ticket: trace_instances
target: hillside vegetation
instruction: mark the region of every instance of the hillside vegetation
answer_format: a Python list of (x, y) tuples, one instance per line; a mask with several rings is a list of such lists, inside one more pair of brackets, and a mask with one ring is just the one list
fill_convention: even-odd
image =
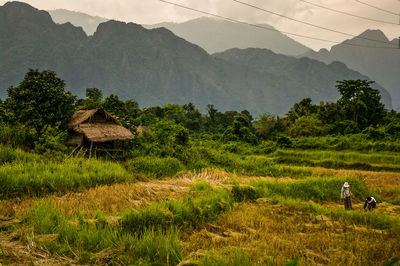
[[(207, 265), (306, 265), (314, 264), (352, 265), (397, 263), (400, 255), (400, 141), (400, 116), (397, 112), (386, 110), (380, 100), (380, 95), (366, 80), (345, 80), (337, 82), (337, 89), (341, 97), (338, 101), (315, 105), (307, 98), (293, 105), (283, 118), (266, 114), (254, 119), (248, 110), (220, 112), (211, 104), (204, 115), (191, 103), (183, 105), (174, 104), (141, 109), (134, 100), (120, 100), (115, 94), (104, 98), (98, 88), (87, 88), (85, 98), (79, 99), (65, 90), (65, 84), (54, 72), (30, 70), (18, 86), (9, 88), (7, 100), (0, 102), (0, 260), (2, 264), (30, 264)], [(126, 150), (112, 158), (106, 154), (97, 154), (89, 159), (81, 151), (68, 158), (73, 148), (64, 146), (67, 134), (63, 126), (73, 111), (82, 108), (105, 108), (136, 134), (133, 140), (113, 144)], [(353, 210), (345, 210), (339, 194), (344, 182), (348, 182), (353, 195)], [(364, 211), (363, 206), (367, 195), (377, 199), (377, 208), (371, 212)]]

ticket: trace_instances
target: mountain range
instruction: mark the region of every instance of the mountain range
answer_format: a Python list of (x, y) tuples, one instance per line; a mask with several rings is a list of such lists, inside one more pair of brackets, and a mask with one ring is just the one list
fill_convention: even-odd
[[(381, 30), (367, 30), (356, 37), (334, 46), (330, 50), (324, 49), (316, 52), (277, 31), (272, 26), (259, 24), (262, 28), (206, 17), (200, 18), (180, 23), (162, 23), (143, 26), (149, 29), (153, 28), (164, 27), (170, 30), (175, 34), (190, 42), (198, 45), (210, 53), (220, 52), (234, 48), (266, 48), (278, 53), (300, 57), (307, 57), (321, 61), (328, 64), (337, 61), (345, 63), (348, 67), (366, 75), (386, 88), (392, 96), (394, 108), (400, 110), (400, 61), (400, 54), (397, 49), (368, 48), (359, 46), (376, 46), (385, 47), (385, 44), (366, 40), (369, 39), (376, 40), (383, 42), (391, 42), (390, 47), (399, 47), (399, 39), (389, 40)], [(94, 17), (83, 13), (65, 10), (49, 11), (55, 23), (71, 22), (74, 26), (81, 26), (88, 35), (92, 35), (99, 23), (108, 21), (104, 18)], [(269, 31), (263, 28), (271, 29)]]
[(249, 25), (218, 19), (206, 17), (202, 17), (181, 23), (162, 23), (151, 25), (145, 25), (146, 28), (155, 28), (164, 27), (170, 30), (175, 34), (203, 48), (210, 53), (222, 52), (234, 48), (265, 48), (281, 54), (296, 56), (311, 51), (311, 49), (281, 33), (271, 26), (266, 24), (258, 24), (259, 28)]
[[(85, 88), (96, 87), (103, 91), (104, 95), (117, 94), (123, 99), (129, 98), (134, 99), (143, 107), (173, 103), (185, 103), (192, 102), (203, 110), (207, 104), (213, 104), (221, 111), (246, 109), (257, 115), (265, 112), (283, 114), (296, 102), (306, 97), (312, 98), (315, 102), (336, 100), (339, 96), (335, 87), (336, 81), (346, 79), (368, 79), (368, 77), (350, 69), (342, 63), (335, 62), (328, 64), (307, 58), (297, 58), (278, 54), (266, 49), (234, 49), (211, 55), (201, 48), (175, 35), (165, 28), (146, 29), (139, 24), (109, 21), (100, 24), (93, 35), (88, 37), (81, 27), (75, 27), (71, 23), (55, 24), (48, 12), (39, 10), (27, 4), (18, 2), (9, 2), (0, 7), (0, 27), (1, 31), (0, 46), (1, 59), (0, 66), (0, 96), (4, 98), (8, 87), (19, 83), (29, 68), (48, 69), (55, 71), (67, 84), (67, 89), (80, 97), (84, 96)], [(391, 108), (391, 96), (380, 84), (375, 84), (375, 88), (379, 89), (387, 107)]]
[[(289, 55), (299, 55), (310, 51), (311, 49), (279, 32), (270, 25), (262, 24), (257, 25), (259, 28), (253, 26), (207, 17), (199, 18), (180, 23), (171, 23), (167, 22), (150, 25), (142, 25), (146, 28), (151, 29), (164, 27), (171, 31), (176, 35), (194, 44), (198, 45), (204, 49), (209, 53), (221, 52), (233, 48), (266, 48), (278, 53)], [(93, 35), (97, 27), (100, 23), (108, 21), (109, 19), (89, 15), (79, 12), (71, 11), (63, 9), (48, 11), (55, 22), (59, 24), (69, 22), (76, 26), (80, 26), (89, 35)]]
[[(381, 30), (367, 30), (358, 36), (366, 39), (355, 38), (347, 40), (340, 44), (333, 46), (330, 50), (322, 49), (318, 52), (310, 51), (300, 56), (308, 57), (314, 59), (327, 63), (338, 61), (345, 63), (350, 68), (358, 71), (368, 76), (386, 88), (392, 96), (394, 109), (395, 108), (400, 110), (400, 52), (399, 39), (389, 40)], [(392, 44), (387, 44), (370, 41), (365, 39), (377, 40), (383, 42), (387, 42)], [(384, 47), (382, 48), (376, 48), (360, 47), (362, 46), (373, 46)]]

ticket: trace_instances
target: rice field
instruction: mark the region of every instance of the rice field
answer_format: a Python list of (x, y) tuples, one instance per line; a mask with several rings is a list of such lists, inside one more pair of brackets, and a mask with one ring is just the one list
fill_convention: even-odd
[[(365, 163), (379, 167), (400, 167), (399, 156), (387, 152), (366, 154), (355, 152), (281, 150), (271, 155), (251, 155), (219, 154), (214, 151), (202, 151), (202, 164), (210, 168), (197, 168), (172, 158), (160, 158), (142, 157), (123, 163), (95, 160), (74, 159), (62, 161), (50, 161), (28, 153), (0, 148), (0, 191), (0, 264), (64, 265), (68, 264), (127, 265), (310, 265), (318, 264), (339, 265), (384, 265), (400, 257), (400, 174), (395, 171), (336, 168), (316, 166), (301, 166), (296, 162), (286, 161), (283, 165), (275, 160), (280, 156), (317, 162), (326, 160), (345, 161), (349, 164)], [(345, 211), (340, 196), (340, 189), (344, 182), (349, 182), (353, 196), (353, 210)], [(378, 200), (377, 209), (372, 212), (363, 212), (364, 199), (370, 195)]]

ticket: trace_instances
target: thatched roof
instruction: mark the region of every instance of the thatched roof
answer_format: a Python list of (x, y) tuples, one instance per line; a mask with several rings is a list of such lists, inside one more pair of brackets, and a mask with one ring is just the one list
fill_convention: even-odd
[(82, 134), (89, 140), (95, 142), (101, 142), (119, 140), (124, 140), (133, 139), (134, 137), (131, 131), (122, 126), (120, 122), (103, 109), (91, 109), (89, 110), (79, 110), (74, 113), (66, 126), (66, 128)]
[(74, 129), (78, 132), (84, 134), (87, 139), (94, 142), (101, 142), (117, 140), (124, 140), (133, 139), (134, 136), (129, 130), (122, 126), (113, 124), (81, 124)]
[(110, 122), (117, 124), (122, 126), (122, 124), (116, 119), (106, 111), (103, 109), (82, 109), (84, 110), (79, 110), (74, 113), (70, 119), (66, 126), (67, 129), (72, 129), (78, 125), (84, 123), (89, 122), (90, 124), (90, 119), (97, 113), (103, 115)]

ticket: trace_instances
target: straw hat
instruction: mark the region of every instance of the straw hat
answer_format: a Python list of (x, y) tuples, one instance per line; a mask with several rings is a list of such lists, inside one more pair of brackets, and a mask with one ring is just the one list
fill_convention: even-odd
[(345, 182), (343, 186), (346, 188), (350, 187), (349, 186), (348, 182)]

